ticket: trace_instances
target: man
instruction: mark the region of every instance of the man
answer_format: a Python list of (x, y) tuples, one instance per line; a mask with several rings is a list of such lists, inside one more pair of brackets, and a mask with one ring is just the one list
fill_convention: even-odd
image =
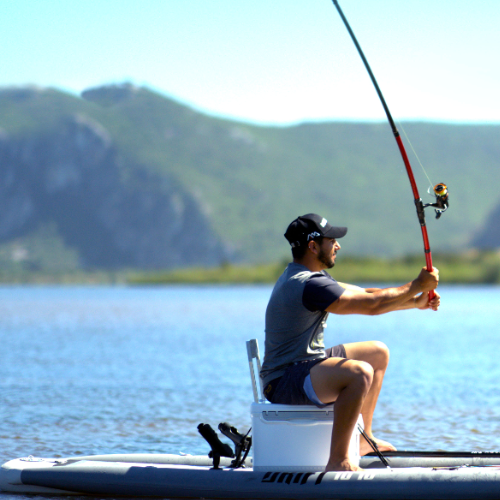
[[(320, 407), (335, 401), (335, 406), (330, 457), (325, 470), (360, 470), (349, 461), (348, 450), (350, 439), (359, 414), (362, 414), (366, 434), (381, 451), (396, 450), (391, 444), (374, 437), (372, 431), (372, 419), (389, 359), (389, 352), (384, 343), (372, 341), (344, 344), (325, 350), (323, 332), (328, 314), (357, 314), (376, 315), (404, 309), (438, 310), (440, 299), (438, 294), (430, 301), (427, 293), (437, 287), (439, 278), (437, 268), (430, 272), (423, 268), (415, 280), (402, 286), (382, 289), (370, 288), (366, 289), (335, 281), (325, 270), (333, 267), (340, 247), (338, 240), (348, 232), (346, 227), (332, 227), (327, 220), (316, 214), (307, 214), (296, 219), (288, 227), (285, 236), (291, 246), (293, 259), (275, 285), (266, 312), (265, 356), (261, 373), (266, 398), (273, 403), (290, 404), (313, 404)], [(363, 456), (373, 450), (370, 444), (362, 437), (360, 452)]]

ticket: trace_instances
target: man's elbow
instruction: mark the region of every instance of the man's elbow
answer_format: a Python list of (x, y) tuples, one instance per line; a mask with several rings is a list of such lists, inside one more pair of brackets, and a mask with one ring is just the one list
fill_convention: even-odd
[(375, 316), (383, 314), (385, 311), (380, 302), (378, 301), (374, 301), (367, 304), (366, 310), (366, 314), (371, 316)]
[(371, 309), (365, 314), (372, 316), (376, 316), (380, 315), (384, 313), (385, 312), (379, 309)]
[(378, 308), (371, 305), (351, 305), (353, 304), (342, 307), (328, 308), (327, 312), (340, 315), (363, 315), (374, 316), (378, 315), (383, 314), (383, 311)]

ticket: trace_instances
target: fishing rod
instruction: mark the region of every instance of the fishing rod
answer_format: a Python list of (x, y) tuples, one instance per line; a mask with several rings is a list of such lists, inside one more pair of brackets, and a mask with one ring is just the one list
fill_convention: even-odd
[[(421, 228), (422, 233), (427, 271), (431, 272), (433, 270), (431, 250), (426, 226), (424, 209), (429, 206), (435, 207), (436, 218), (439, 218), (444, 211), (449, 207), (447, 186), (443, 183), (438, 183), (433, 189), (436, 198), (436, 202), (432, 204), (423, 204), (422, 200), (419, 194), (411, 166), (401, 138), (391, 114), (381, 91), (368, 62), (350, 26), (339, 5), (337, 0), (332, 0), (355, 45), (375, 88), (384, 109), (404, 163), (412, 189), (417, 215)], [(429, 292), (429, 300), (436, 296), (433, 290)]]

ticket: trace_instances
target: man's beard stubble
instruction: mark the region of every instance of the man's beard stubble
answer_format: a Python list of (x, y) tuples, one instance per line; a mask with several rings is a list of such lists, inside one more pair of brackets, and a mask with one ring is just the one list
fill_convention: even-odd
[(318, 260), (322, 263), (329, 269), (333, 268), (335, 264), (331, 255), (326, 253), (323, 249), (320, 249), (320, 251), (318, 255)]

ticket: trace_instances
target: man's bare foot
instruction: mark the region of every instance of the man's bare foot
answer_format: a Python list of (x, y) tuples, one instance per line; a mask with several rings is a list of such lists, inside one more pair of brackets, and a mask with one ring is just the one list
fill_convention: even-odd
[[(393, 445), (388, 442), (373, 437), (370, 439), (376, 443), (379, 451), (383, 453), (389, 451), (397, 451)], [(360, 456), (363, 456), (374, 451), (373, 449), (362, 435), (360, 438)]]
[(340, 461), (329, 461), (325, 468), (325, 472), (336, 471), (362, 471), (363, 469), (351, 463), (348, 458)]

